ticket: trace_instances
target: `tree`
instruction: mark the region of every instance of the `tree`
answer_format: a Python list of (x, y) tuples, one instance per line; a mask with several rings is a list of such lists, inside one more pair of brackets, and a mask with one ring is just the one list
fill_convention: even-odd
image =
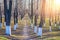
[(2, 18), (1, 7), (1, 2), (0, 4), (0, 28), (2, 28)]
[(33, 14), (35, 14), (34, 17), (34, 32), (37, 33), (37, 25), (38, 13), (38, 6), (39, 0), (37, 0), (37, 1), (36, 5), (37, 3), (36, 8), (36, 13)]
[(51, 21), (52, 23), (51, 14), (50, 12), (49, 21), (49, 27), (50, 27), (49, 31), (53, 31), (52, 30), (51, 26), (52, 27)]
[(45, 0), (41, 0), (42, 4), (42, 7), (40, 15), (40, 23), (38, 29), (38, 33), (37, 34), (38, 36), (42, 36), (42, 27), (44, 23), (44, 21), (45, 17), (44, 19), (45, 15), (44, 17), (45, 13), (44, 10), (45, 12)]
[(7, 4), (7, 0), (4, 0), (4, 9), (6, 20), (6, 35), (11, 35), (11, 29), (10, 24), (11, 16), (12, 4), (12, 0), (9, 0), (9, 2), (8, 0), (9, 4)]
[(55, 14), (55, 28), (57, 23), (56, 16), (56, 12)]
[(33, 0), (31, 0), (31, 26), (33, 29)]
[(14, 14), (14, 29), (15, 31), (18, 25), (18, 5), (17, 0), (15, 1), (15, 5)]
[(23, 19), (26, 13), (25, 12), (26, 8), (25, 10), (26, 6), (26, 0), (20, 0), (20, 5), (19, 14), (21, 18), (21, 21)]
[(6, 18), (7, 6), (7, 0), (4, 0), (4, 10), (5, 20), (4, 24), (6, 27)]
[(28, 3), (29, 8), (28, 13), (29, 18), (31, 19), (31, 5), (30, 4), (31, 4), (30, 0), (29, 0), (29, 5)]

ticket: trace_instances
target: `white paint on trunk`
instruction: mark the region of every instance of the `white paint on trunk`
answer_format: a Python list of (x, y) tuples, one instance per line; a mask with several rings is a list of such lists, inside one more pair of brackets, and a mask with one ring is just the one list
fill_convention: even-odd
[(31, 28), (33, 28), (33, 24), (31, 24)]
[(50, 25), (49, 29), (50, 33), (52, 31), (52, 27)]
[(0, 23), (0, 28), (2, 28), (2, 23)]
[(6, 26), (6, 33), (7, 35), (11, 35), (11, 26)]
[(55, 26), (56, 28), (56, 23)]
[(18, 27), (18, 23), (16, 23), (17, 28)]
[(6, 26), (6, 22), (4, 22), (4, 26)]
[(38, 33), (37, 34), (38, 36), (42, 36), (42, 28), (40, 26), (38, 29)]
[(44, 28), (46, 26), (44, 22)]
[(34, 26), (34, 32), (37, 33), (37, 26)]
[(15, 31), (17, 27), (17, 26), (15, 23), (14, 28)]

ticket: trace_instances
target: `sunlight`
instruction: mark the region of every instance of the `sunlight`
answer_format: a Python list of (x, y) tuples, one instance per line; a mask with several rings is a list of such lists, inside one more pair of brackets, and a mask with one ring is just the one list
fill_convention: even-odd
[(60, 7), (60, 0), (54, 0), (54, 3), (55, 9), (59, 11)]
[(55, 3), (58, 5), (60, 5), (60, 0), (55, 0)]
[[(46, 14), (50, 14), (51, 12), (52, 16), (54, 14), (60, 13), (60, 0), (46, 0), (45, 8), (45, 12)], [(48, 11), (48, 9), (49, 9), (49, 10)]]
[(55, 5), (59, 7), (60, 5), (60, 0), (54, 0)]

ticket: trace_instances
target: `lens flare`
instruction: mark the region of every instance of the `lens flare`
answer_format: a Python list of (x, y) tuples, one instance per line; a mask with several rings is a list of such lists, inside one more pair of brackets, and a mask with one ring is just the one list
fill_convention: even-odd
[(58, 10), (59, 12), (60, 8), (60, 0), (54, 0), (54, 4), (57, 11)]
[(56, 5), (60, 5), (60, 0), (54, 0), (54, 1)]

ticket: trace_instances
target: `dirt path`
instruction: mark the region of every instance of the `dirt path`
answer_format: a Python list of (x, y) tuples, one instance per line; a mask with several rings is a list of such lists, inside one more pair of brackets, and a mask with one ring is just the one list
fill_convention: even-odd
[(6, 29), (1, 29), (0, 32), (0, 36), (3, 36), (9, 39), (10, 40), (42, 40), (42, 38), (38, 36), (37, 37), (37, 33), (36, 35), (31, 28), (32, 27), (25, 26), (23, 27), (18, 27), (16, 31), (15, 32), (12, 27), (12, 34), (13, 35), (9, 36), (5, 35), (5, 31), (4, 30)]
[(15, 31), (14, 32), (12, 31), (13, 36), (19, 39), (20, 40), (41, 40), (43, 39), (39, 39), (41, 38), (37, 36), (30, 27), (26, 26), (25, 26), (21, 28), (19, 28)]

